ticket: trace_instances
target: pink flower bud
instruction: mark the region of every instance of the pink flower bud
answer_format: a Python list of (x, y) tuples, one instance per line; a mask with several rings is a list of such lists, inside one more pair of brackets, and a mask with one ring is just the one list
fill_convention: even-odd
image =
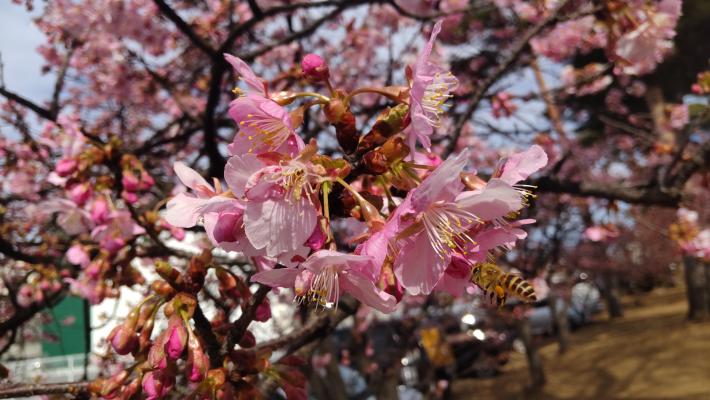
[(329, 71), (328, 67), (323, 59), (319, 56), (315, 54), (307, 54), (303, 59), (301, 63), (301, 67), (303, 72), (304, 77), (311, 82), (321, 82), (327, 80), (329, 77)]
[(188, 374), (188, 379), (192, 382), (198, 382), (202, 381), (205, 377), (209, 368), (210, 361), (207, 355), (203, 352), (201, 348), (197, 348), (193, 351), (191, 351), (190, 360), (190, 368)]
[(171, 235), (177, 240), (180, 241), (184, 240), (184, 239), (186, 235), (185, 230), (181, 228), (171, 226), (170, 231)]
[(32, 304), (33, 300), (33, 290), (31, 286), (26, 284), (20, 287), (16, 300), (21, 307), (28, 307)]
[(270, 319), (271, 317), (271, 311), (269, 301), (266, 299), (257, 307), (255, 315), (255, 320), (260, 322), (264, 322)]
[(155, 182), (151, 175), (146, 172), (147, 171), (142, 171), (141, 174), (139, 186), (139, 189), (142, 190), (146, 191), (150, 189), (155, 183)]
[(55, 167), (55, 172), (61, 177), (65, 177), (70, 175), (74, 172), (76, 168), (78, 163), (75, 159), (67, 158), (69, 159), (63, 159), (59, 161)]
[(76, 184), (69, 189), (68, 193), (68, 197), (75, 203), (79, 206), (83, 206), (88, 200), (91, 196), (92, 192), (91, 187), (87, 184)]
[(91, 207), (91, 217), (93, 221), (97, 224), (101, 224), (105, 223), (109, 215), (109, 207), (107, 201), (102, 197), (98, 197), (93, 203)]
[(327, 237), (323, 232), (321, 228), (317, 225), (312, 234), (306, 242), (306, 246), (307, 246), (314, 250), (320, 250), (325, 243)]
[(102, 247), (110, 253), (112, 254), (117, 252), (119, 250), (125, 246), (125, 240), (121, 238), (106, 238), (108, 239), (104, 240), (100, 243)]
[[(166, 339), (165, 334), (159, 336), (150, 348), (148, 355), (148, 361), (149, 365), (153, 368), (163, 369), (167, 367), (167, 363), (166, 356), (164, 351)], [(141, 340), (146, 336), (141, 335)], [(151, 329), (153, 325), (151, 321)]]
[(151, 371), (144, 375), (142, 384), (143, 390), (146, 395), (146, 400), (155, 400), (163, 398), (169, 394), (174, 384), (175, 377), (169, 374), (165, 370), (159, 371)]
[(132, 171), (128, 170), (124, 170), (122, 178), (122, 184), (125, 190), (130, 192), (134, 192), (139, 190), (139, 186), (140, 182), (138, 178)]
[(172, 359), (178, 359), (183, 352), (187, 343), (188, 335), (187, 329), (179, 318), (171, 318), (168, 329), (168, 338), (165, 345), (165, 353)]
[(238, 240), (235, 234), (239, 226), (243, 225), (242, 218), (242, 213), (230, 212), (223, 212), (219, 214), (219, 218), (213, 232), (214, 239), (217, 243), (228, 242), (234, 242)]
[(128, 203), (130, 204), (134, 204), (138, 201), (138, 197), (136, 193), (134, 192), (124, 190), (121, 194), (123, 199)]
[(78, 265), (85, 267), (90, 261), (88, 254), (81, 245), (77, 244), (72, 246), (68, 249), (66, 253), (66, 257), (69, 262), (73, 264)]
[(110, 342), (114, 350), (117, 354), (124, 355), (128, 354), (136, 348), (138, 344), (138, 339), (136, 332), (123, 324), (122, 324), (115, 327), (111, 332), (107, 338)]

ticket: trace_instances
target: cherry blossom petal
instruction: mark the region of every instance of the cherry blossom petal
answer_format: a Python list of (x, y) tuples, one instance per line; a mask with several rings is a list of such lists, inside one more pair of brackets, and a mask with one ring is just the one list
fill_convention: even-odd
[(463, 170), (469, 157), (467, 150), (463, 150), (459, 155), (449, 158), (437, 167), (412, 193), (412, 206), (417, 210), (425, 210), (428, 206), (437, 201), (452, 201), (456, 196), (464, 188), (460, 178), (460, 174)]
[(199, 209), (203, 206), (208, 203), (208, 199), (199, 198), (184, 194), (185, 193), (180, 193), (168, 201), (165, 216), (165, 220), (173, 226), (183, 228), (188, 228), (196, 225), (202, 213)]
[(298, 200), (290, 199), (268, 200), (261, 202), (247, 202), (244, 222), (247, 236), (254, 247), (258, 249), (266, 248), (267, 256), (273, 257), (282, 253), (295, 250), (302, 246), (312, 233), (317, 221), (317, 215), (315, 207), (303, 196)]
[(529, 176), (545, 166), (548, 161), (547, 153), (538, 145), (533, 145), (529, 150), (514, 154), (508, 158), (504, 165), (502, 172), (499, 178), (508, 184), (513, 185), (528, 178)]
[(432, 246), (426, 234), (422, 232), (410, 239), (406, 240), (395, 259), (394, 270), (396, 276), (402, 285), (409, 293), (414, 295), (423, 294), (429, 294), (433, 289), (441, 278), (449, 261), (449, 257), (441, 258), (436, 252)]
[(465, 210), (472, 213), (483, 220), (490, 221), (503, 217), (514, 211), (520, 210), (523, 206), (521, 194), (517, 190), (507, 183), (499, 179), (491, 179), (483, 190), (477, 191), (461, 193), (456, 199), (456, 203)]
[(265, 96), (265, 86), (263, 81), (259, 78), (256, 75), (248, 65), (244, 61), (237, 57), (225, 53), (224, 56), (226, 61), (230, 63), (233, 68), (235, 72), (249, 87), (251, 89)]
[(345, 292), (349, 293), (363, 303), (384, 313), (389, 313), (393, 311), (397, 303), (395, 298), (391, 295), (377, 288), (372, 281), (363, 275), (355, 271), (348, 271), (341, 274), (340, 281), (341, 289)]
[(173, 167), (176, 174), (182, 183), (187, 187), (194, 190), (199, 191), (200, 188), (207, 188), (211, 191), (214, 191), (214, 189), (201, 175), (191, 168), (182, 162), (178, 161), (179, 162), (175, 162)]
[(287, 288), (294, 287), (297, 276), (302, 272), (298, 269), (292, 268), (276, 268), (278, 269), (265, 270), (257, 273), (252, 276), (250, 280), (252, 282), (256, 282), (273, 287), (285, 287)]
[(236, 196), (242, 198), (245, 194), (246, 186), (250, 176), (251, 176), (266, 165), (253, 154), (243, 154), (245, 155), (231, 157), (227, 163), (224, 174), (225, 180), (229, 188)]

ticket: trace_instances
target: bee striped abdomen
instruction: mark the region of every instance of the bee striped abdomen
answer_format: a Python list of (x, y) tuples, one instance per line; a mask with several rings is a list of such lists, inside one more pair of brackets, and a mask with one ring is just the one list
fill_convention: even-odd
[(536, 301), (536, 297), (532, 285), (522, 278), (516, 275), (508, 274), (506, 273), (504, 278), (505, 286), (509, 291), (513, 293), (517, 296), (526, 301)]
[(495, 302), (502, 307), (505, 303), (508, 293), (511, 293), (517, 297), (527, 302), (532, 302), (537, 300), (532, 285), (522, 278), (516, 275), (503, 272), (498, 266), (492, 263), (482, 263), (473, 267), (471, 273), (471, 281), (482, 289), (491, 302)]

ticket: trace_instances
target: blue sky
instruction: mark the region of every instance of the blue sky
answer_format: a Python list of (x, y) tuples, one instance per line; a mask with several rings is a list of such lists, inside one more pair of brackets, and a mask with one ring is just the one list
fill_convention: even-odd
[[(32, 17), (23, 6), (16, 5), (8, 1), (1, 1), (0, 6), (0, 53), (4, 67), (4, 80), (7, 89), (27, 97), (35, 101), (41, 102), (50, 98), (53, 84), (52, 75), (41, 75), (42, 58), (37, 52), (37, 48), (45, 38), (32, 22)], [(39, 2), (35, 2), (36, 8), (43, 5)], [(37, 15), (37, 9), (32, 14)]]

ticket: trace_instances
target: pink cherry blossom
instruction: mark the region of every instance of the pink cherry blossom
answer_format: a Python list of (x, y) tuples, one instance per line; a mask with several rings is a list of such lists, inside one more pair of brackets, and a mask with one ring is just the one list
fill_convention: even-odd
[(451, 92), (455, 90), (459, 81), (443, 67), (431, 61), (430, 58), (435, 39), (441, 30), (442, 21), (438, 21), (433, 29), (429, 40), (420, 54), (412, 70), (412, 77), (410, 101), (410, 108), (411, 124), (405, 131), (410, 148), (414, 149), (418, 140), (426, 150), (431, 147), (431, 136), (434, 128), (440, 126), (440, 116), (445, 111), (443, 107)]
[(92, 238), (98, 242), (100, 246), (111, 253), (114, 253), (121, 249), (127, 242), (135, 236), (145, 233), (145, 229), (135, 223), (131, 215), (128, 211), (115, 211), (110, 213), (105, 223), (94, 228), (91, 233)]
[(180, 180), (185, 186), (193, 191), (191, 194), (180, 193), (168, 201), (165, 219), (172, 225), (176, 227), (188, 228), (196, 225), (198, 220), (202, 214), (201, 208), (211, 203), (230, 200), (230, 199), (218, 196), (220, 191), (216, 189), (194, 170), (188, 167), (183, 162), (175, 162), (174, 169), (176, 174)]
[(614, 50), (615, 55), (621, 60), (617, 69), (620, 73), (631, 75), (643, 75), (651, 72), (670, 50), (673, 46), (672, 40), (675, 35), (675, 28), (681, 13), (682, 0), (663, 0), (654, 7), (638, 8), (633, 11), (637, 19), (637, 25), (634, 29), (624, 33), (617, 41)]
[(395, 274), (405, 288), (412, 294), (427, 294), (431, 292), (449, 264), (452, 253), (462, 250), (465, 243), (473, 241), (467, 233), (468, 228), (485, 220), (496, 220), (522, 207), (521, 197), (512, 186), (499, 179), (493, 179), (483, 190), (462, 193), (463, 187), (459, 176), (467, 162), (468, 154), (465, 150), (457, 156), (449, 158), (431, 173), (420, 185), (408, 194), (409, 208), (401, 217), (403, 224), (396, 238), (397, 256), (394, 263)]
[(268, 152), (278, 152), (292, 155), (297, 153), (303, 148), (303, 142), (293, 129), (289, 113), (281, 106), (272, 100), (253, 93), (249, 93), (234, 100), (230, 103), (229, 114), (238, 125), (239, 130), (234, 137), (234, 141), (227, 147), (231, 155), (256, 154)]
[(371, 270), (372, 257), (356, 255), (350, 255), (331, 250), (321, 250), (312, 254), (298, 269), (290, 268), (285, 268), (259, 272), (252, 277), (253, 281), (276, 287), (294, 287), (297, 296), (303, 300), (313, 300), (324, 306), (336, 306), (340, 297), (343, 293), (349, 293), (362, 302), (380, 311), (388, 313), (394, 310), (396, 302), (394, 297), (378, 289), (370, 278), (361, 271)]
[(299, 250), (313, 233), (316, 226), (318, 212), (311, 198), (319, 179), (308, 160), (300, 157), (275, 164), (269, 164), (250, 154), (232, 157), (225, 168), (225, 178), (232, 192), (237, 196), (245, 195), (244, 224), (246, 235), (254, 249), (264, 249), (267, 257), (276, 257), (282, 254)]

